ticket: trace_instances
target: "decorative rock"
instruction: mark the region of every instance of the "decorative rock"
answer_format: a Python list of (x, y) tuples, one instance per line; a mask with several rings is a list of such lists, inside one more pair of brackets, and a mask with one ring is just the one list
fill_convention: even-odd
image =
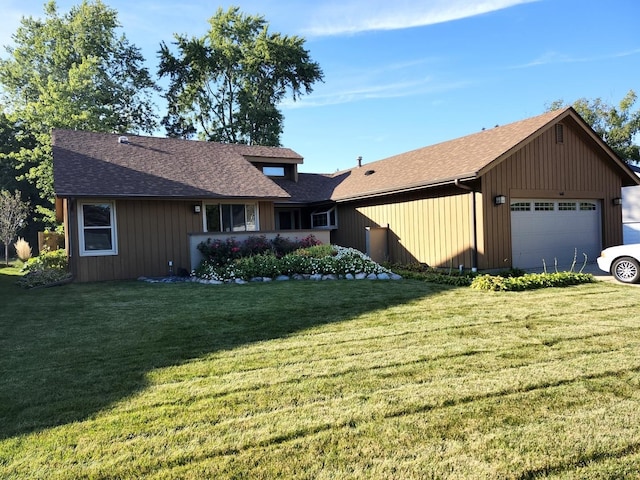
[(212, 280), (205, 281), (205, 283), (213, 285), (219, 285), (224, 283), (224, 282), (217, 280), (210, 279)]
[(402, 276), (399, 275), (394, 273), (394, 274), (391, 275), (391, 280), (402, 280)]
[(366, 276), (366, 278), (370, 280), (377, 280), (378, 278), (376, 274), (374, 273), (372, 273)]
[(348, 273), (343, 277), (348, 280), (352, 280), (355, 279), (354, 275), (350, 273)]
[(236, 278), (234, 282), (237, 284), (245, 284), (248, 283), (244, 280), (240, 278)]
[(336, 280), (336, 276), (333, 274), (327, 274), (322, 276), (322, 280)]
[(365, 273), (361, 272), (355, 275), (355, 279), (360, 280), (367, 278), (367, 275)]
[(305, 279), (304, 275), (298, 274), (294, 274), (292, 278), (295, 280), (305, 280)]
[(322, 275), (320, 274), (312, 274), (314, 275), (310, 275), (309, 279), (311, 280), (318, 281), (322, 280)]
[(272, 280), (272, 278), (268, 277), (263, 277), (262, 280), (264, 282), (271, 282)]
[(380, 273), (377, 275), (377, 279), (382, 280), (389, 280), (390, 278), (389, 274), (382, 272), (384, 273)]
[(285, 275), (280, 275), (274, 280), (279, 281), (287, 281), (291, 278)]
[(250, 279), (250, 282), (263, 282), (263, 277), (254, 277)]

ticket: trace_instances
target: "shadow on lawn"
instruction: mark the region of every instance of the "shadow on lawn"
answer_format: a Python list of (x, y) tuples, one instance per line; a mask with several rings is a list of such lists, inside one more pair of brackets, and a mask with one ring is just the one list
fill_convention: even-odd
[(348, 320), (364, 313), (407, 302), (448, 288), (410, 281), (290, 282), (267, 284), (208, 286), (192, 284), (147, 284), (140, 282), (126, 282), (95, 284), (75, 284), (27, 292), (15, 286), (15, 278), (0, 273), (0, 374), (3, 380), (0, 395), (0, 439), (83, 420), (146, 387), (146, 373), (154, 369), (174, 365), (213, 352), (232, 349), (250, 343), (279, 338), (317, 325)]

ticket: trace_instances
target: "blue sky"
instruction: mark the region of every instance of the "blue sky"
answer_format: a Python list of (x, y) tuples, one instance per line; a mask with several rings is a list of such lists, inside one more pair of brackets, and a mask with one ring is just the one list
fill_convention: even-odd
[[(207, 20), (219, 7), (239, 6), (244, 13), (264, 15), (272, 32), (304, 36), (311, 57), (321, 65), (326, 80), (300, 101), (281, 104), (285, 119), (282, 143), (306, 158), (300, 171), (329, 173), (355, 166), (358, 155), (365, 163), (539, 114), (554, 100), (572, 102), (579, 98), (598, 98), (616, 104), (631, 88), (640, 94), (640, 38), (637, 34), (640, 17), (640, 2), (634, 0), (408, 0), (238, 0), (229, 2), (146, 0), (103, 0), (118, 12), (123, 31), (131, 42), (141, 48), (151, 72), (156, 73), (160, 41), (171, 42), (174, 33), (198, 36), (207, 31)], [(0, 0), (3, 19), (0, 31), (0, 45), (7, 45), (22, 15), (42, 16), (44, 2), (28, 0)], [(64, 12), (79, 1), (58, 0), (59, 11)]]

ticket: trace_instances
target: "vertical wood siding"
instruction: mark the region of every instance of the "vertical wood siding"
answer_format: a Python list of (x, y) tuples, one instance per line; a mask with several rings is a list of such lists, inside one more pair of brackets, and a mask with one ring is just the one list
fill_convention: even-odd
[[(614, 168), (610, 159), (605, 156), (590, 138), (569, 119), (564, 125), (564, 143), (556, 143), (555, 125), (549, 127), (546, 131), (486, 173), (482, 178), (482, 201), (484, 216), (479, 233), (483, 247), (479, 254), (479, 268), (498, 268), (511, 266), (511, 232), (509, 200), (513, 198), (586, 199), (600, 200), (602, 207), (603, 247), (622, 243), (621, 208), (612, 205), (612, 198), (620, 196), (621, 188), (620, 174)], [(499, 206), (493, 205), (494, 197), (501, 194), (507, 196), (507, 204)]]
[(392, 201), (387, 197), (384, 203), (369, 202), (356, 205), (340, 205), (338, 209), (339, 229), (332, 235), (332, 241), (340, 245), (353, 247), (362, 251), (366, 250), (365, 228), (369, 226), (374, 227), (389, 227), (388, 242), (390, 261), (401, 263), (421, 262), (436, 267), (445, 267), (463, 265), (469, 268), (472, 264), (473, 231), (471, 210), (472, 206), (471, 193), (454, 188), (433, 198), (421, 198), (417, 194), (395, 196)]
[(136, 278), (140, 276), (162, 276), (168, 273), (168, 261), (173, 261), (175, 274), (181, 268), (190, 270), (188, 234), (202, 231), (202, 216), (194, 214), (192, 210), (192, 202), (186, 201), (140, 200), (118, 200), (115, 201), (118, 243), (118, 255), (91, 257), (82, 257), (78, 255), (77, 217), (75, 205), (71, 217), (72, 227), (72, 261), (74, 277), (79, 281), (94, 281)]
[(270, 231), (275, 230), (275, 218), (274, 207), (273, 202), (258, 202), (259, 227), (261, 231)]

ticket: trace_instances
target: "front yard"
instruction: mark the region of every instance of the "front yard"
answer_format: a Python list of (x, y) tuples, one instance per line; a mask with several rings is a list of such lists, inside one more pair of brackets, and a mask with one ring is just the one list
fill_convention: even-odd
[(153, 284), (134, 282), (71, 285), (26, 291), (14, 285), (16, 278), (0, 270), (0, 372), (0, 478), (278, 478), (515, 478), (625, 478), (640, 472), (640, 304), (637, 289), (606, 282), (523, 292), (487, 292), (425, 283), (418, 281), (296, 281), (241, 285)]

